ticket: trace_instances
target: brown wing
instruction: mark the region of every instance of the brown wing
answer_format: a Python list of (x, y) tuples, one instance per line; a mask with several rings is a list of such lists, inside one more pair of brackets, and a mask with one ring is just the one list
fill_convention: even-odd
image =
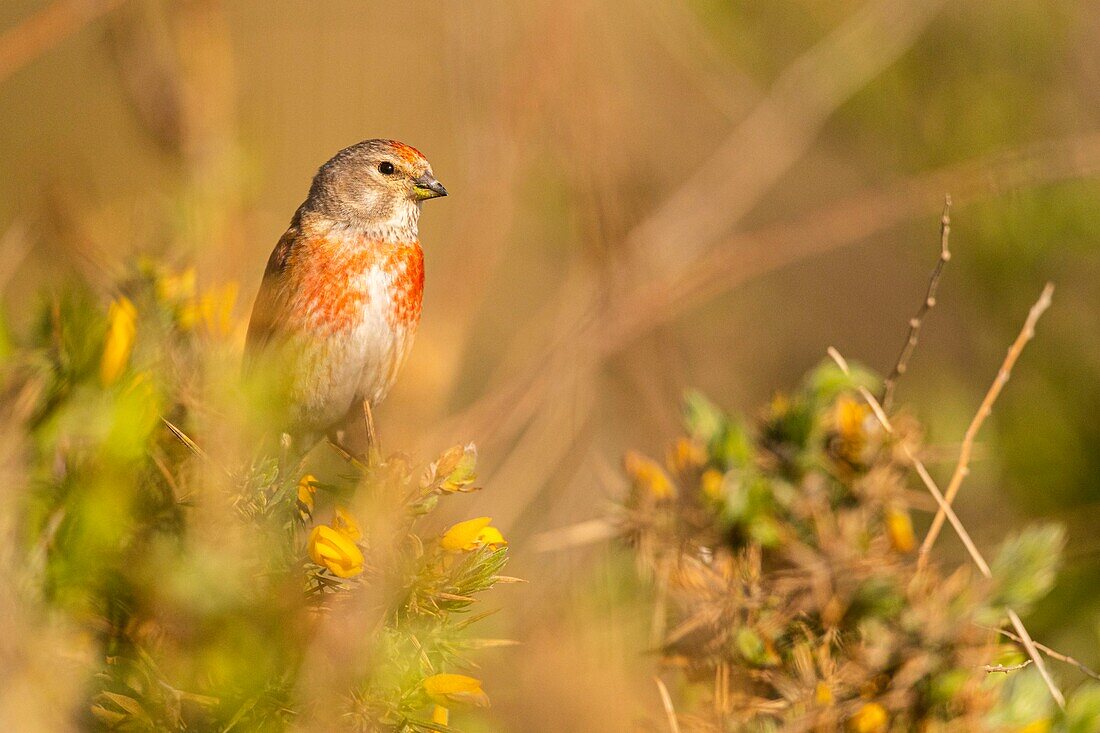
[(279, 335), (281, 325), (285, 320), (285, 311), (290, 294), (290, 284), (287, 269), (289, 258), (301, 233), (298, 214), (296, 215), (287, 231), (283, 235), (270, 255), (261, 284), (253, 308), (247, 333), (245, 349), (245, 372), (248, 372), (260, 353)]

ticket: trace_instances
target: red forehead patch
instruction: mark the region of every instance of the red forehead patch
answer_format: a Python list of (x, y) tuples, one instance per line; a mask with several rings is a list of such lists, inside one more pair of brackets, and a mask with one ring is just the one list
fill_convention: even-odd
[(422, 154), (416, 149), (399, 141), (391, 140), (388, 142), (392, 146), (394, 153), (410, 163), (415, 163), (426, 160)]

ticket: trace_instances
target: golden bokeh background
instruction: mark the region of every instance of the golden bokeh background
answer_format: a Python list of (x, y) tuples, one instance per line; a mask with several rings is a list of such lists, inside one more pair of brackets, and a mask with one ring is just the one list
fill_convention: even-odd
[[(986, 546), (1031, 519), (1052, 518), (1069, 525), (1067, 564), (1056, 591), (1031, 622), (1036, 637), (1091, 664), (1099, 664), (1100, 376), (1100, 49), (1095, 42), (1100, 4), (1075, 1), (947, 3), (942, 0), (795, 1), (703, 0), (404, 2), (262, 0), (4, 0), (0, 16), (0, 282), (12, 332), (24, 330), (40, 292), (76, 274), (103, 283), (145, 254), (197, 270), (203, 284), (240, 283), (238, 341), (267, 258), (319, 165), (338, 149), (368, 137), (394, 137), (422, 149), (451, 195), (426, 205), (420, 227), (428, 264), (424, 317), (410, 363), (378, 417), (386, 446), (431, 456), (459, 439), (478, 443), (485, 490), (471, 501), (511, 539), (513, 572), (530, 583), (504, 591), (497, 625), (525, 646), (493, 652), (489, 679), (498, 718), (517, 730), (611, 730), (657, 704), (632, 641), (647, 623), (605, 583), (604, 543), (544, 553), (556, 530), (603, 516), (622, 488), (617, 465), (630, 446), (659, 455), (679, 424), (679, 394), (694, 386), (727, 408), (750, 413), (823, 359), (828, 345), (884, 374), (891, 369), (937, 256), (943, 196), (952, 194), (952, 259), (898, 398), (927, 424), (939, 475), (949, 474), (964, 430), (1031, 304), (1048, 279), (1057, 285), (1054, 302), (981, 437), (977, 460), (959, 501), (959, 515)], [(962, 549), (946, 534), (940, 552), (959, 559)]]

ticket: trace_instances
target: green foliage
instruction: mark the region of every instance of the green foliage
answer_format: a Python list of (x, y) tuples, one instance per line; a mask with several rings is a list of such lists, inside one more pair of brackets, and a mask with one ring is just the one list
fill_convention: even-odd
[(1065, 530), (1059, 525), (1048, 524), (1028, 528), (1012, 536), (1004, 542), (991, 567), (995, 581), (993, 601), (1011, 607), (1019, 612), (1023, 612), (1039, 599), (1047, 595), (1053, 587), (1065, 541)]
[[(336, 475), (322, 482), (304, 473), (305, 459), (265, 453), (279, 441), (256, 439), (265, 426), (246, 423), (252, 411), (235, 385), (236, 362), (226, 339), (231, 327), (226, 289), (198, 292), (188, 273), (172, 273), (145, 263), (106, 310), (88, 289), (76, 285), (46, 303), (28, 342), (11, 350), (4, 367), (6, 414), (24, 436), (30, 487), (20, 508), (28, 617), (73, 624), (89, 638), (85, 700), (71, 715), (88, 731), (280, 730), (291, 724), (322, 730), (457, 730), (438, 722), (446, 711), (488, 704), (477, 679), (455, 673), (473, 668), (472, 653), (506, 641), (472, 638), (468, 628), (487, 613), (472, 614), (480, 595), (502, 580), (509, 549), (486, 517), (473, 533), (431, 530), (426, 523), (440, 505), (476, 488), (476, 449), (458, 445), (425, 467), (397, 454), (366, 463), (347, 456)], [(342, 654), (337, 670), (325, 658), (335, 650)]]

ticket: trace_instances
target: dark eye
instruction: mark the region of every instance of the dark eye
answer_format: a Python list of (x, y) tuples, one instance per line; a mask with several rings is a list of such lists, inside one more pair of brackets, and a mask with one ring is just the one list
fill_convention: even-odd
[(394, 166), (391, 162), (387, 161), (382, 161), (378, 166), (379, 172), (385, 175), (389, 175), (393, 174), (395, 170)]

